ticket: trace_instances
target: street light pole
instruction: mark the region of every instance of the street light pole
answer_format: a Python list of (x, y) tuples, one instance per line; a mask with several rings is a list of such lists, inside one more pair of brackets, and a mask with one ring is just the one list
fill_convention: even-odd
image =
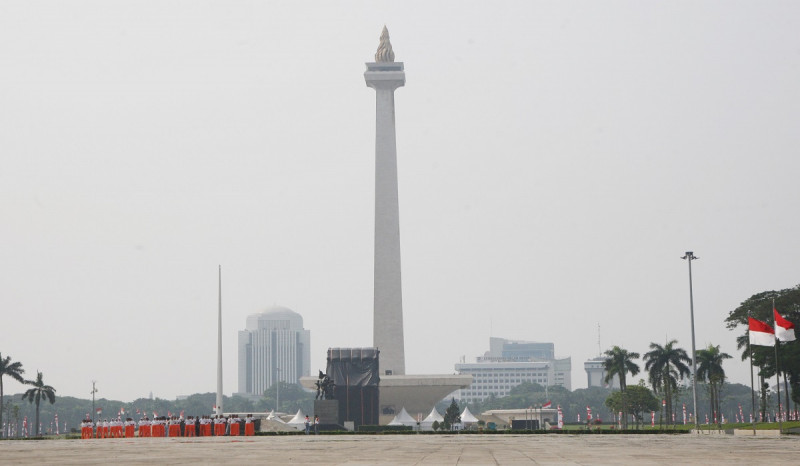
[(695, 332), (693, 304), (692, 270), (691, 267), (692, 260), (700, 259), (695, 256), (692, 251), (687, 251), (681, 259), (688, 260), (689, 270), (690, 309), (692, 345), (692, 382), (693, 404), (695, 428), (699, 433), (699, 420), (697, 408), (696, 375), (696, 355)]
[(96, 411), (95, 410), (95, 393), (97, 393), (96, 385), (96, 381), (92, 380), (92, 385), (93, 387), (91, 392), (92, 396), (92, 421), (94, 424), (95, 415)]

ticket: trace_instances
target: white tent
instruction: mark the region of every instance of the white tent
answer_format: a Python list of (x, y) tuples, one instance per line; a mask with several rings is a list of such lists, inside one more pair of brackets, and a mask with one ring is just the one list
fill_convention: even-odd
[(306, 415), (302, 411), (300, 408), (294, 417), (286, 423), (300, 430), (305, 430), (305, 419)]
[(417, 422), (410, 416), (404, 408), (402, 408), (400, 413), (397, 414), (394, 418), (388, 425), (393, 426), (401, 425), (406, 426), (412, 426), (410, 427), (416, 426)]
[(466, 406), (464, 410), (460, 415), (462, 424), (467, 425), (476, 423), (480, 420), (474, 416), (469, 410)]
[(421, 429), (428, 431), (433, 430), (432, 426), (434, 422), (438, 421), (440, 424), (444, 420), (443, 416), (438, 412), (434, 406), (431, 412), (420, 424)]

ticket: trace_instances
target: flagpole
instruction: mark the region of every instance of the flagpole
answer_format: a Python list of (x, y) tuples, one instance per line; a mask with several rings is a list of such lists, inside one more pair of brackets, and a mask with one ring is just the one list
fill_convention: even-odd
[[(776, 334), (774, 350), (776, 360), (775, 363), (776, 376), (777, 388), (778, 415), (779, 431), (782, 435), (781, 405), (780, 386), (779, 364), (778, 355), (778, 351), (779, 341)], [(775, 301), (773, 297), (772, 301), (773, 313), (773, 328), (777, 328), (777, 322), (774, 316), (775, 312)]]
[[(747, 339), (749, 359), (750, 363), (751, 393), (751, 413), (753, 428), (754, 438), (756, 435), (756, 421), (757, 417), (755, 411), (755, 401), (754, 380), (753, 373), (752, 352), (752, 348), (750, 344), (750, 335), (749, 324), (748, 327), (748, 339)], [(750, 317), (750, 311), (748, 308), (748, 322)]]

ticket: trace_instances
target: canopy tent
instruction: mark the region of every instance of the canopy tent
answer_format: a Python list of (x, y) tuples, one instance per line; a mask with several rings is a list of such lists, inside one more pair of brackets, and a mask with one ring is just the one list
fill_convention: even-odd
[(286, 422), (282, 420), (279, 416), (277, 416), (274, 410), (272, 410), (267, 417), (267, 420), (275, 421), (286, 424)]
[(434, 406), (431, 412), (420, 424), (421, 429), (428, 431), (433, 430), (432, 426), (434, 422), (442, 423), (444, 419), (442, 415), (438, 412)]
[(466, 406), (464, 410), (460, 415), (461, 419), (461, 423), (465, 425), (477, 423), (480, 420), (474, 416), (469, 410)]
[(305, 430), (305, 419), (306, 415), (302, 411), (302, 409), (298, 409), (298, 411), (294, 417), (286, 423), (300, 430)]
[(417, 422), (408, 414), (404, 407), (401, 410), (388, 425), (393, 426), (403, 425), (404, 426), (412, 426), (410, 427), (416, 426)]

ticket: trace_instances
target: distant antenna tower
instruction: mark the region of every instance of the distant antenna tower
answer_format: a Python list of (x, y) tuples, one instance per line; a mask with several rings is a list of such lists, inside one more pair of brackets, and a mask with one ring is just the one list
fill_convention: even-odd
[(602, 356), (601, 336), (600, 325), (599, 321), (597, 324), (598, 342), (598, 355), (599, 357)]

